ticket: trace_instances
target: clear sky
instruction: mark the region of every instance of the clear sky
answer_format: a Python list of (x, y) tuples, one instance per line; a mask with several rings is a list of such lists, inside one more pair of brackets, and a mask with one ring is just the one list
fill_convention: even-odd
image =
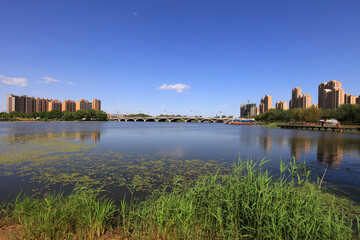
[(311, 94), (313, 103), (317, 103), (317, 86), (332, 79), (342, 81), (344, 91), (358, 96), (360, 92), (360, 0), (337, 1), (327, 0), (276, 1), (238, 0), (231, 1), (191, 0), (102, 0), (95, 1), (81, 0), (0, 0), (0, 112), (6, 109), (6, 94), (25, 94), (29, 96), (76, 100), (97, 98), (102, 100), (102, 109), (108, 112), (133, 113), (143, 112), (155, 115), (164, 113), (211, 116), (222, 113), (228, 115), (234, 114), (239, 115), (239, 105), (248, 101), (259, 103), (261, 98), (266, 94), (273, 96), (273, 105), (280, 100), (289, 101), (292, 87), (301, 87), (304, 93)]

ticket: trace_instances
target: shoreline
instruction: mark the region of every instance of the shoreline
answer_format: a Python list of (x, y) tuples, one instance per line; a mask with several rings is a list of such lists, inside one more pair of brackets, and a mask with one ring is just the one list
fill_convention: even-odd
[[(170, 187), (172, 191), (167, 191), (167, 187), (152, 193), (142, 202), (138, 202), (131, 196), (130, 202), (123, 200), (119, 206), (108, 198), (99, 196), (100, 190), (77, 185), (69, 196), (48, 194), (38, 198), (20, 195), (15, 201), (2, 204), (1, 228), (0, 233), (19, 237), (61, 239), (71, 236), (78, 238), (106, 239), (110, 237), (132, 239), (152, 239), (156, 238), (175, 239), (190, 238), (194, 239), (225, 238), (267, 238), (271, 236), (277, 239), (298, 237), (302, 239), (311, 236), (327, 236), (337, 239), (349, 239), (358, 237), (360, 229), (360, 205), (345, 197), (341, 197), (325, 188), (321, 188), (321, 183), (310, 183), (308, 179), (309, 173), (305, 168), (302, 174), (297, 170), (302, 167), (302, 163), (293, 162), (288, 165), (281, 163), (280, 169), (281, 175), (275, 179), (260, 167), (267, 161), (255, 162), (251, 161), (239, 162), (231, 173), (223, 175), (209, 175), (199, 179), (190, 187), (183, 186), (180, 178), (175, 179)], [(128, 189), (134, 194), (136, 186)], [(293, 221), (297, 219), (307, 219), (307, 221)]]

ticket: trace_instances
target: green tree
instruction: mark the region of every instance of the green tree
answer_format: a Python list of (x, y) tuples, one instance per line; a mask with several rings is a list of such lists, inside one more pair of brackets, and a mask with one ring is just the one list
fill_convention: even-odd
[(86, 118), (86, 114), (87, 115), (85, 111), (81, 110), (77, 110), (73, 115), (74, 115), (74, 119), (77, 120), (83, 120), (81, 119)]
[(86, 120), (90, 121), (91, 120), (95, 120), (97, 116), (96, 113), (97, 112), (93, 109), (89, 109), (86, 113)]
[(71, 112), (65, 111), (63, 113), (63, 120), (68, 121), (73, 121), (74, 120), (74, 116)]
[(108, 119), (107, 113), (101, 110), (100, 110), (96, 112), (96, 119), (99, 121), (107, 121)]
[(305, 110), (301, 108), (297, 108), (292, 110), (293, 112), (293, 116), (296, 121), (304, 121), (304, 118)]
[(316, 122), (320, 120), (321, 119), (322, 113), (321, 109), (319, 109), (315, 107), (312, 106), (311, 108), (305, 109), (303, 119), (304, 120), (307, 122)]

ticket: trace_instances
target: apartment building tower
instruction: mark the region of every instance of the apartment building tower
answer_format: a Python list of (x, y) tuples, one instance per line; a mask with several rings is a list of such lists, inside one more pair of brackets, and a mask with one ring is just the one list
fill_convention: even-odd
[(86, 100), (82, 99), (76, 102), (76, 111), (80, 110), (87, 111), (87, 110), (92, 109), (92, 103), (91, 103)]
[(318, 104), (319, 108), (326, 109), (333, 109), (338, 108), (343, 104), (345, 103), (345, 93), (343, 89), (341, 87), (341, 82), (336, 80), (332, 80), (327, 83), (321, 83), (318, 88)]
[(356, 100), (357, 100), (356, 96), (354, 96), (350, 94), (345, 94), (344, 103), (345, 104), (356, 104)]
[(311, 103), (311, 98), (310, 94), (302, 94), (302, 90), (300, 87), (296, 87), (292, 89), (292, 98), (290, 99), (289, 104), (290, 109), (299, 108), (309, 108), (313, 105)]
[(259, 105), (260, 110), (260, 114), (261, 114), (267, 111), (272, 108), (272, 97), (268, 95), (264, 95), (266, 96), (263, 98), (261, 98), (260, 107)]
[(48, 112), (56, 109), (61, 111), (65, 111), (74, 112), (77, 110), (82, 110), (86, 111), (90, 109), (93, 109), (97, 111), (101, 110), (101, 101), (97, 99), (93, 99), (92, 103), (86, 100), (82, 99), (75, 103), (75, 101), (71, 100), (66, 100), (62, 103), (61, 101), (51, 99), (28, 97), (24, 95), (17, 96), (9, 93), (6, 97), (6, 112), (9, 113), (13, 111), (30, 114), (34, 112), (39, 112), (43, 111)]
[(256, 103), (249, 103), (247, 104), (241, 104), (240, 109), (240, 114), (241, 112), (240, 116), (243, 117), (255, 115), (257, 115), (257, 110)]
[(61, 112), (62, 105), (61, 101), (55, 100), (57, 99), (53, 100), (52, 99), (48, 101), (48, 111), (51, 111), (57, 109), (55, 110), (60, 110)]
[(283, 101), (278, 101), (280, 102), (276, 102), (275, 107), (275, 109), (280, 110), (288, 110), (287, 102)]
[(101, 101), (95, 98), (92, 100), (92, 110), (93, 108), (96, 112), (97, 111), (101, 110)]
[(62, 111), (75, 112), (76, 110), (76, 103), (73, 101), (68, 99), (62, 102), (62, 109), (61, 109)]

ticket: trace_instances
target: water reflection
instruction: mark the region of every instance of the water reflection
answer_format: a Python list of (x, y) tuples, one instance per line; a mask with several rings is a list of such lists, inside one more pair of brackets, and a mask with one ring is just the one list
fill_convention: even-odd
[(88, 141), (91, 139), (94, 143), (99, 141), (100, 139), (101, 132), (99, 131), (93, 131), (83, 132), (80, 131), (76, 132), (70, 132), (52, 133), (54, 132), (38, 134), (25, 135), (19, 134), (9, 135), (4, 138), (2, 138), (2, 141), (10, 143), (23, 143), (40, 140), (53, 139), (54, 139), (77, 140), (81, 142)]
[(309, 154), (311, 149), (312, 143), (312, 139), (303, 137), (293, 136), (295, 137), (290, 138), (289, 141), (291, 156), (295, 157), (295, 159), (300, 159), (303, 153), (304, 154)]

